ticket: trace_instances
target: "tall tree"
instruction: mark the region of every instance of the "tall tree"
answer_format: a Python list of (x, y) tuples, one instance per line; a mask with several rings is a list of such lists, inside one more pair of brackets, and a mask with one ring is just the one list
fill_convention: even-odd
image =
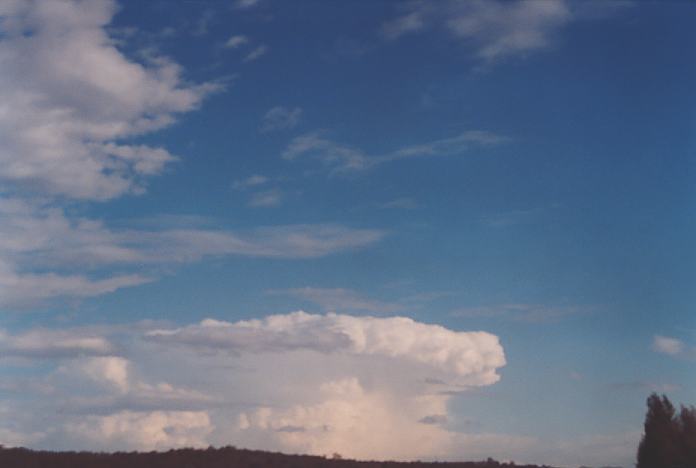
[(696, 468), (696, 409), (682, 406), (681, 411), (677, 416), (675, 408), (666, 396), (660, 397), (656, 394), (652, 394), (647, 400), (648, 409), (644, 425), (644, 433), (638, 449), (637, 460), (637, 468)]

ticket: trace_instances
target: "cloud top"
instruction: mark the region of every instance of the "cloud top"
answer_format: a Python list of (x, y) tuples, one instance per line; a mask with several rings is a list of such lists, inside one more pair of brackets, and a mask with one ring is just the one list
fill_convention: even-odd
[(284, 315), (274, 315), (264, 318), (233, 323), (207, 319), (198, 324), (175, 329), (162, 329), (149, 332), (147, 336), (160, 342), (183, 344), (189, 346), (227, 350), (239, 353), (260, 353), (308, 350), (326, 353), (340, 352), (355, 355), (381, 356), (423, 364), (455, 375), (471, 385), (489, 385), (500, 380), (496, 370), (505, 365), (504, 352), (497, 336), (484, 332), (459, 332), (450, 330), (438, 325), (420, 323), (406, 317), (361, 317), (331, 313), (326, 315), (309, 314), (299, 311)]

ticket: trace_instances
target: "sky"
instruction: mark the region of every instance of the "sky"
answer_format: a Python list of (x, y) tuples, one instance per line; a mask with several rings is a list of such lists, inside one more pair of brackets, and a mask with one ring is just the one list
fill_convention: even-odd
[(526, 1), (151, 0), (0, 0), (0, 444), (45, 449), (146, 450), (215, 445), (370, 459), (472, 460), (488, 458), (564, 466), (633, 466), (648, 394), (662, 392), (676, 403), (696, 404), (696, 280), (694, 153), (696, 149), (696, 5), (690, 2)]

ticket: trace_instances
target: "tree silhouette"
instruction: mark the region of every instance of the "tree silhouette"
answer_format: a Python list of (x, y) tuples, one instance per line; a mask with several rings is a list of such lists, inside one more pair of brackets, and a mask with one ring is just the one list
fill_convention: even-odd
[(679, 415), (665, 394), (661, 397), (653, 393), (647, 400), (648, 409), (644, 425), (644, 433), (638, 449), (637, 460), (637, 468), (696, 468), (696, 408), (682, 406)]

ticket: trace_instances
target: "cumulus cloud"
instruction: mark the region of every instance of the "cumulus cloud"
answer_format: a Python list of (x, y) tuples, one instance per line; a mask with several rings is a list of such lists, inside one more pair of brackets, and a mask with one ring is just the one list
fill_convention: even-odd
[[(401, 317), (380, 318), (330, 314), (318, 315), (296, 312), (259, 319), (234, 322), (210, 319), (176, 328), (148, 328), (143, 335), (135, 332), (139, 327), (102, 327), (98, 329), (36, 330), (14, 335), (7, 332), (0, 336), (3, 349), (20, 349), (28, 364), (37, 363), (38, 385), (25, 385), (21, 401), (16, 400), (8, 420), (21, 421), (13, 427), (13, 441), (41, 431), (34, 444), (56, 448), (125, 449), (160, 449), (185, 445), (232, 444), (250, 447), (322, 454), (337, 452), (354, 457), (411, 459), (432, 456), (445, 450), (458, 435), (447, 430), (449, 393), (441, 390), (487, 386), (498, 381), (497, 370), (506, 363), (498, 337), (484, 332), (455, 331)], [(52, 395), (49, 401), (39, 396), (48, 419), (32, 417), (38, 413), (26, 410), (25, 405), (36, 405), (35, 394), (42, 387)], [(67, 346), (54, 370), (46, 370), (43, 356)], [(53, 348), (39, 342), (40, 338), (52, 340)]]
[(325, 137), (323, 132), (313, 132), (299, 136), (293, 139), (282, 153), (283, 160), (296, 160), (301, 157), (308, 157), (319, 161), (333, 172), (343, 172), (363, 170), (383, 164), (400, 160), (444, 156), (460, 154), (477, 147), (483, 147), (496, 145), (506, 142), (507, 138), (490, 132), (475, 130), (470, 130), (453, 137), (433, 141), (421, 144), (399, 148), (391, 152), (379, 155), (370, 155), (359, 149), (339, 143)]
[(87, 447), (91, 450), (116, 449), (128, 449), (151, 450), (181, 447), (207, 447), (206, 438), (214, 429), (208, 414), (202, 411), (165, 411), (143, 412), (124, 411), (106, 416), (89, 416), (78, 422), (71, 423), (66, 429), (72, 436), (87, 442), (83, 447)]
[(315, 315), (300, 311), (285, 315), (274, 315), (261, 320), (253, 320), (231, 323), (207, 319), (198, 324), (182, 328), (156, 330), (149, 333), (149, 337), (161, 342), (222, 349), (238, 352), (276, 352), (306, 350), (325, 352), (342, 352), (354, 355), (382, 356), (420, 363), (452, 374), (468, 385), (489, 385), (498, 381), (497, 369), (505, 364), (503, 350), (496, 336), (485, 332), (456, 332), (437, 325), (422, 324), (406, 317), (377, 318), (373, 317), (357, 317), (339, 314)]
[(263, 116), (263, 120), (260, 129), (261, 132), (268, 132), (278, 130), (284, 130), (294, 128), (300, 121), (302, 114), (302, 110), (300, 107), (288, 108), (281, 106), (277, 106), (272, 108)]
[(135, 62), (121, 52), (105, 30), (117, 10), (115, 2), (107, 0), (36, 0), (5, 3), (0, 30), (0, 103), (0, 178), (22, 189), (80, 199), (104, 200), (128, 193), (138, 193), (143, 190), (144, 179), (161, 171), (174, 157), (163, 148), (126, 144), (123, 139), (157, 130), (171, 124), (177, 115), (195, 109), (206, 95), (218, 87), (212, 84), (190, 85), (183, 81), (181, 67), (164, 57), (150, 56), (146, 64)]

